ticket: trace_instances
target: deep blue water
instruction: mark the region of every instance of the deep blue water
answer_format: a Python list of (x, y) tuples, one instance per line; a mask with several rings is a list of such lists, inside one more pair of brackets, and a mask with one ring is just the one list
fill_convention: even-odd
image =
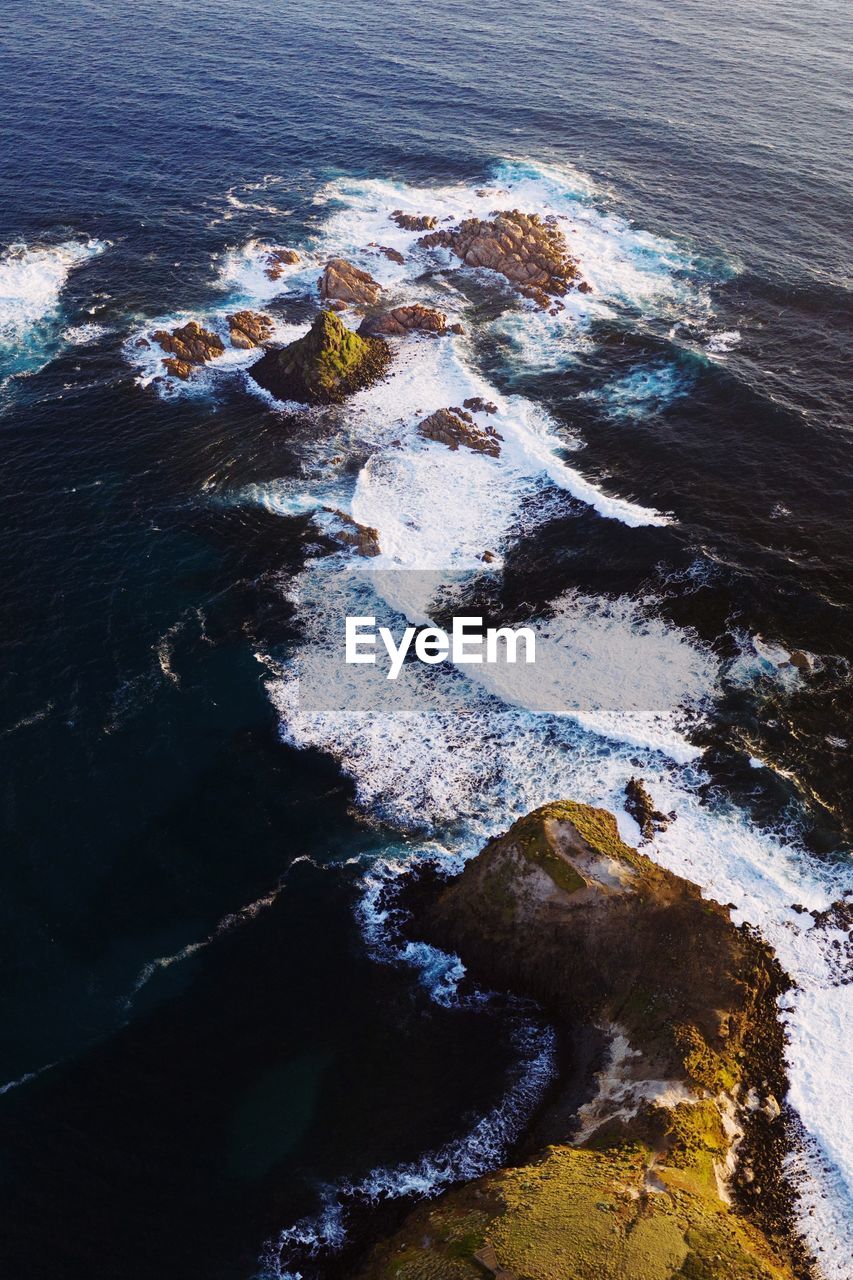
[[(600, 208), (689, 249), (712, 294), (717, 330), (742, 334), (724, 360), (692, 360), (661, 324), (614, 325), (567, 371), (514, 369), (500, 344), (482, 344), (478, 358), (498, 385), (539, 398), (585, 442), (579, 466), (609, 491), (677, 517), (667, 530), (634, 530), (574, 508), (533, 529), (508, 561), (507, 590), (545, 601), (568, 587), (617, 595), (664, 582), (662, 614), (728, 656), (746, 632), (822, 658), (802, 688), (733, 693), (704, 732), (713, 786), (762, 823), (796, 811), (803, 842), (819, 859), (849, 847), (853, 828), (850, 674), (853, 650), (853, 434), (847, 401), (851, 320), (848, 6), (669, 4), (449, 4), (177, 1), (164, 7), (3, 2), (0, 244), (20, 253), (99, 241), (30, 324), (15, 319), (33, 299), (0, 291), (2, 822), (0, 1082), (60, 1064), (2, 1096), (3, 1261), (10, 1277), (248, 1277), (268, 1236), (317, 1206), (317, 1186), (411, 1159), (450, 1140), (500, 1098), (514, 1054), (511, 1015), (437, 1007), (407, 971), (372, 963), (352, 917), (359, 871), (344, 862), (399, 838), (353, 802), (353, 784), (328, 756), (282, 745), (255, 650), (288, 646), (298, 627), (279, 580), (302, 563), (309, 524), (228, 499), (299, 471), (298, 435), (237, 384), (212, 398), (164, 399), (138, 385), (122, 344), (147, 319), (222, 303), (213, 283), (223, 251), (256, 238), (299, 244), (317, 233), (326, 212), (312, 198), (337, 176), (422, 184), (481, 183), (501, 159), (579, 168), (594, 183)], [(272, 906), (128, 997), (145, 965), (209, 936), (223, 918), (269, 893), (303, 854)], [(743, 742), (778, 768), (759, 782), (744, 762)], [(666, 371), (661, 400), (630, 379)], [(698, 555), (715, 569), (699, 581), (688, 577)], [(619, 384), (623, 398), (577, 398)]]

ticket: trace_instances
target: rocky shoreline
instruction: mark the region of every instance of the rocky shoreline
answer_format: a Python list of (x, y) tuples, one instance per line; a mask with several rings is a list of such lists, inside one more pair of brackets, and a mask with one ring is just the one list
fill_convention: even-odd
[(359, 1275), (364, 1280), (463, 1280), (492, 1275), (504, 1280), (670, 1280), (793, 1280), (811, 1276), (811, 1262), (792, 1227), (792, 1200), (781, 1163), (788, 1144), (782, 1031), (775, 1002), (790, 984), (771, 951), (752, 930), (732, 924), (727, 909), (703, 898), (698, 888), (621, 842), (613, 815), (569, 801), (539, 808), (487, 845), (454, 880), (412, 888), (410, 936), (459, 954), (477, 983), (537, 1000), (567, 1038), (602, 1033), (609, 1044), (589, 1095), (578, 1107), (578, 1079), (564, 1080), (533, 1129), (540, 1150), (522, 1152), (517, 1163), (415, 1208), (395, 1235), (375, 1246)]

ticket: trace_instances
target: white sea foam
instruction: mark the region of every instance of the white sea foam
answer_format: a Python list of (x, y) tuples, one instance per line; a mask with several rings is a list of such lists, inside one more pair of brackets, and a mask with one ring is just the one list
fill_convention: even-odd
[(71, 272), (93, 257), (105, 251), (107, 244), (96, 239), (82, 240), (71, 239), (58, 244), (31, 247), (24, 243), (13, 244), (0, 255), (0, 361), (12, 373), (31, 371), (41, 366), (53, 343), (58, 342), (61, 295)]

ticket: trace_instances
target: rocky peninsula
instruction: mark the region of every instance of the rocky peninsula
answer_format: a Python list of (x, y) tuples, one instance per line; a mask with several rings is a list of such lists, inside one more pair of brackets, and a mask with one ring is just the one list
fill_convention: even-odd
[(454, 880), (415, 894), (411, 935), (458, 953), (478, 983), (535, 999), (569, 1036), (591, 1023), (605, 1032), (611, 1044), (590, 1096), (569, 1114), (555, 1102), (545, 1120), (546, 1142), (537, 1153), (415, 1209), (395, 1236), (376, 1247), (360, 1275), (365, 1280), (471, 1280), (491, 1275), (506, 1280), (786, 1280), (808, 1275), (808, 1262), (789, 1230), (790, 1193), (782, 1175), (785, 1075), (776, 1000), (789, 983), (770, 950), (750, 929), (733, 925), (727, 909), (702, 897), (699, 887), (665, 870), (621, 840), (610, 812), (560, 801), (538, 809), (488, 844)]

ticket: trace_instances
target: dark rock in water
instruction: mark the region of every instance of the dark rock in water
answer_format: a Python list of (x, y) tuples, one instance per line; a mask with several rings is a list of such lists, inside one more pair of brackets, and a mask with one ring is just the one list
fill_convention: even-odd
[[(163, 330), (155, 331), (152, 336), (162, 349), (175, 357), (175, 361), (163, 363), (198, 366), (223, 354), (225, 347), (223, 340), (215, 333), (204, 328), (197, 321), (192, 321), (171, 331)], [(189, 376), (177, 372), (176, 376)]]
[(488, 414), (494, 414), (498, 412), (497, 405), (480, 397), (472, 397), (463, 400), (463, 407), (472, 412), (480, 412)]
[(363, 305), (374, 305), (379, 301), (382, 291), (381, 287), (371, 275), (343, 259), (337, 258), (330, 261), (326, 266), (319, 280), (320, 297), (324, 300), (334, 300), (348, 304)]
[(429, 231), (437, 226), (437, 218), (432, 215), (417, 215), (407, 214), (400, 210), (395, 210), (390, 215), (391, 219), (402, 229), (413, 231)]
[(584, 294), (588, 294), (593, 291), (591, 286), (588, 282), (584, 281), (580, 281), (577, 286), (578, 292)]
[(272, 319), (267, 315), (246, 310), (242, 310), (226, 317), (229, 328), (229, 335), (232, 346), (243, 349), (251, 349), (261, 345), (271, 337), (274, 327)]
[(300, 260), (298, 253), (294, 250), (288, 248), (278, 247), (271, 250), (266, 256), (265, 275), (271, 280), (275, 281), (282, 276), (284, 266), (298, 264)]
[(438, 409), (422, 421), (418, 427), (419, 434), (423, 437), (443, 444), (454, 451), (463, 446), (473, 451), (487, 454), (493, 457), (499, 456), (501, 436), (492, 428), (488, 427), (484, 429), (478, 426), (466, 410), (455, 407)]
[(325, 310), (317, 316), (308, 334), (285, 347), (269, 349), (251, 369), (251, 376), (258, 384), (279, 399), (297, 401), (308, 404), (334, 404), (383, 377), (392, 356), (387, 345), (379, 339), (361, 337), (347, 328), (334, 312)]
[(375, 527), (361, 525), (346, 513), (335, 508), (326, 508), (320, 521), (322, 529), (330, 538), (341, 546), (351, 548), (364, 557), (374, 557), (381, 554), (378, 531)]
[(394, 308), (390, 311), (370, 316), (363, 320), (358, 331), (361, 336), (399, 336), (418, 331), (442, 334), (446, 332), (446, 315), (440, 311), (418, 304)]
[(565, 1280), (580, 1276), (604, 1280), (793, 1280), (784, 1232), (774, 1239), (764, 1205), (774, 1174), (750, 1162), (750, 1173), (763, 1189), (749, 1220), (724, 1202), (723, 1184), (733, 1161), (734, 1116), (749, 1130), (749, 1106), (738, 1116), (738, 1101), (758, 1086), (768, 1105), (757, 1112), (763, 1125), (783, 1123), (767, 1089), (784, 1089), (784, 1044), (775, 1001), (787, 982), (769, 948), (748, 930), (734, 927), (725, 908), (704, 899), (699, 889), (622, 843), (612, 814), (571, 802), (556, 802), (531, 813), (486, 846), (432, 902), (415, 909), (413, 936), (458, 954), (478, 982), (536, 1000), (569, 1030), (581, 1019), (610, 1024), (614, 1034), (612, 1057), (599, 1078), (597, 1095), (583, 1107), (580, 1126), (528, 1161), (487, 1175), (415, 1209), (396, 1236), (376, 1248), (361, 1273), (362, 1280), (472, 1280), (489, 1274), (527, 1280)]
[(524, 295), (533, 299), (544, 309), (553, 306), (553, 297), (564, 295), (578, 276), (577, 262), (570, 254), (561, 230), (543, 221), (538, 215), (513, 211), (496, 213), (492, 219), (468, 218), (453, 229), (433, 231), (418, 242), (426, 247), (447, 247), (469, 267), (483, 267), (500, 273)]
[(371, 242), (369, 246), (389, 259), (399, 265), (404, 264), (406, 260), (404, 255), (397, 249), (379, 244), (375, 242)]
[(625, 787), (626, 803), (626, 811), (636, 820), (645, 841), (652, 840), (656, 832), (665, 830), (673, 816), (667, 815), (656, 809), (652, 798), (642, 780), (631, 777)]

